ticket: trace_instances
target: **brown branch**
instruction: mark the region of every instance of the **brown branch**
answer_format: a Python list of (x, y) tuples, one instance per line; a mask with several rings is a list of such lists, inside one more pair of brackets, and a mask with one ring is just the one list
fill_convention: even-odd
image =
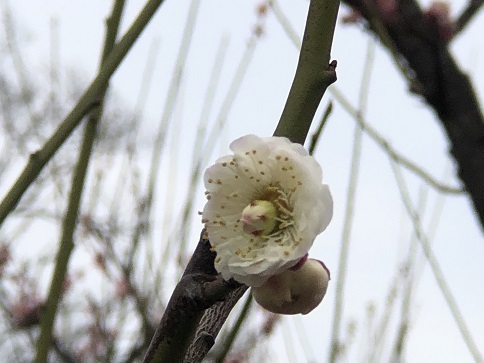
[[(379, 21), (383, 24), (399, 54), (407, 61), (409, 66), (414, 72), (420, 88), (419, 92), (434, 110), (438, 116), (451, 144), (451, 152), (458, 165), (458, 173), (473, 203), (474, 208), (482, 226), (484, 226), (484, 163), (484, 120), (477, 97), (468, 76), (462, 72), (449, 52), (443, 39), (440, 38), (437, 26), (430, 18), (424, 15), (415, 0), (399, 1), (396, 9), (390, 14), (383, 14), (374, 4), (364, 0), (345, 0), (346, 3), (355, 8), (368, 20), (373, 31), (371, 19), (375, 11), (379, 16)], [(371, 6), (375, 7), (372, 12)]]
[(202, 361), (213, 346), (216, 338), (231, 311), (238, 301), (248, 289), (248, 287), (242, 284), (241, 286), (231, 291), (227, 296), (225, 300), (216, 303), (209, 309), (206, 310), (200, 322), (195, 335), (184, 359), (184, 363), (197, 363)]
[(480, 8), (484, 3), (484, 0), (470, 0), (466, 7), (457, 19), (455, 23), (456, 29), (456, 33), (458, 33), (464, 29), (472, 19), (478, 12)]
[(215, 253), (210, 250), (210, 242), (203, 237), (204, 231), (202, 231), (199, 243), (180, 281), (177, 285), (173, 293), (145, 356), (144, 362), (182, 362), (205, 309), (224, 299), (229, 294), (242, 285), (238, 283), (224, 281), (217, 273), (214, 267)]

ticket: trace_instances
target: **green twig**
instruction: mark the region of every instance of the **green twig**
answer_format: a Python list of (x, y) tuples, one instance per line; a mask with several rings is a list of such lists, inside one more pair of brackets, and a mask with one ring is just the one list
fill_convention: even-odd
[(301, 40), (298, 34), (295, 30), (291, 25), (289, 20), (284, 13), (280, 7), (277, 0), (271, 0), (269, 3), (274, 14), (276, 18), (291, 41), (299, 50), (301, 47)]
[[(112, 226), (115, 222), (123, 199), (118, 196), (122, 196), (130, 184), (127, 180), (132, 180), (131, 175), (136, 175), (137, 171), (133, 170), (132, 161), (136, 153), (136, 139), (138, 135), (140, 127), (140, 123), (136, 121), (138, 116), (144, 113), (145, 106), (153, 79), (153, 74), (157, 60), (157, 56), (160, 43), (158, 39), (152, 41), (147, 57), (146, 58), (146, 63), (144, 67), (136, 102), (134, 108), (132, 123), (133, 127), (129, 132), (125, 147), (126, 152), (123, 158), (116, 184), (113, 190), (113, 197), (110, 207), (110, 216), (108, 224)], [(144, 215), (138, 212), (138, 221), (133, 233), (132, 240), (136, 238), (137, 230), (140, 224), (144, 226)], [(126, 172), (129, 168), (130, 172)]]
[[(159, 171), (161, 170), (162, 157), (169, 126), (179, 94), (182, 79), (191, 43), (193, 37), (196, 20), (199, 10), (200, 4), (200, 0), (192, 0), (190, 6), (184, 28), (183, 33), (174, 68), (168, 89), (168, 94), (163, 109), (161, 119), (152, 151), (152, 160), (150, 165), (146, 195), (146, 214), (149, 223), (151, 215), (152, 206), (156, 190)], [(165, 215), (165, 220), (171, 216), (169, 210), (171, 207), (168, 202), (170, 198), (168, 198), (164, 205)], [(166, 249), (171, 249), (171, 246), (167, 243)]]
[(99, 105), (99, 96), (112, 75), (147, 25), (157, 10), (164, 0), (149, 0), (129, 29), (122, 38), (116, 45), (110, 53), (98, 74), (83, 94), (77, 103), (58, 128), (41, 149), (31, 155), (29, 161), (20, 175), (0, 204), (0, 227), (8, 215), (17, 205), (24, 193), (34, 181), (47, 163), (53, 156), (78, 125), (84, 116)]
[(308, 151), (311, 156), (314, 153), (316, 146), (319, 140), (322, 133), (322, 131), (333, 109), (333, 103), (330, 101), (327, 107), (315, 132), (313, 133)]
[[(197, 135), (193, 150), (190, 183), (183, 206), (183, 210), (175, 225), (176, 237), (179, 242), (177, 259), (182, 260), (190, 233), (190, 226), (189, 219), (192, 215), (194, 202), (196, 199), (196, 193), (199, 186), (200, 176), (202, 172), (203, 150), (203, 142), (205, 138), (210, 113), (213, 106), (216, 92), (218, 88), (221, 72), (229, 42), (227, 37), (222, 37), (216, 55), (209, 80), (197, 129)], [(164, 251), (162, 262), (167, 262), (169, 257), (170, 245), (168, 245)]]
[[(192, 168), (191, 182), (195, 179), (199, 180), (199, 176), (203, 173), (203, 165), (211, 156), (216, 144), (216, 142), (228, 119), (228, 115), (232, 107), (247, 73), (248, 68), (252, 60), (259, 37), (253, 35), (249, 40), (232, 79), (225, 97), (223, 101), (213, 126), (205, 140), (204, 146), (200, 145), (201, 151), (195, 165)], [(178, 248), (178, 258), (180, 259), (186, 250), (188, 230), (182, 229), (179, 238), (180, 242)], [(205, 130), (204, 135), (207, 135)], [(207, 104), (208, 100), (204, 103)]]
[(439, 192), (451, 194), (462, 194), (466, 191), (464, 189), (447, 185), (439, 181), (427, 172), (421, 167), (399, 152), (392, 147), (389, 141), (384, 138), (380, 133), (367, 122), (361, 113), (354, 107), (350, 103), (340, 90), (335, 87), (331, 87), (330, 92), (332, 95), (338, 102), (353, 118), (360, 126), (367, 135), (372, 139), (396, 162), (400, 165), (409, 170), (422, 179), (432, 187), (439, 191)]
[[(73, 237), (79, 212), (80, 204), (88, 166), (91, 157), (93, 145), (97, 132), (98, 122), (102, 113), (102, 103), (108, 84), (106, 83), (99, 93), (99, 107), (93, 110), (85, 128), (81, 149), (76, 167), (73, 175), (72, 184), (67, 210), (63, 224), (59, 250), (57, 255), (56, 262), (49, 293), (41, 319), (40, 326), (40, 333), (37, 342), (35, 361), (39, 363), (47, 362), (48, 356), (53, 340), (53, 333), (54, 325), (58, 304), (61, 297), (62, 287), (67, 271), (68, 263), (74, 247)], [(107, 25), (105, 41), (101, 61), (100, 69), (114, 46), (118, 32), (120, 22), (124, 8), (125, 0), (116, 0), (113, 6), (111, 15), (107, 21)]]
[(330, 54), (339, 5), (339, 0), (321, 0), (310, 2), (307, 21), (296, 72), (282, 115), (273, 136), (281, 136), (288, 137), (291, 141), (304, 144), (307, 135), (311, 124), (322, 97), (328, 86), (336, 81), (336, 61), (330, 62)]
[(435, 279), (463, 339), (471, 355), (476, 363), (483, 363), (484, 359), (465, 322), (464, 318), (450, 289), (444, 276), (443, 271), (432, 249), (428, 238), (422, 226), (421, 220), (412, 203), (409, 192), (400, 169), (392, 159), (391, 161), (392, 169), (396, 179), (402, 201), (404, 205), (409, 217), (412, 221), (414, 232), (419, 242), (425, 256), (430, 266)]
[[(332, 363), (337, 361), (340, 350), (340, 335), (341, 323), (343, 315), (344, 289), (347, 276), (347, 271), (351, 233), (354, 217), (354, 208), (356, 199), (356, 195), (362, 150), (362, 141), (363, 131), (360, 125), (355, 125), (353, 148), (348, 187), (347, 192), (347, 198), (341, 248), (339, 257), (338, 270), (336, 282), (334, 309), (329, 360)], [(359, 101), (359, 107), (360, 113), (364, 114), (366, 108), (368, 91), (370, 83), (370, 77), (373, 64), (374, 54), (374, 43), (371, 41), (367, 49), (367, 53), (363, 78), (360, 90)]]
[(245, 50), (238, 64), (231, 82), (224, 98), (221, 106), (216, 118), (216, 120), (206, 139), (203, 156), (200, 161), (200, 166), (208, 159), (210, 158), (220, 133), (225, 126), (228, 119), (229, 113), (232, 107), (247, 73), (248, 68), (253, 58), (258, 41), (261, 37), (252, 35), (247, 43)]

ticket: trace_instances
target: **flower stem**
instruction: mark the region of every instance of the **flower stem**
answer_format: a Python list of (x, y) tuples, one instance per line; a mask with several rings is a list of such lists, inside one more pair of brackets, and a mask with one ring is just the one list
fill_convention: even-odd
[(283, 111), (273, 136), (286, 136), (293, 142), (303, 144), (309, 131), (310, 126), (320, 102), (328, 86), (336, 81), (336, 61), (330, 62), (330, 54), (340, 0), (314, 0), (310, 2), (309, 11), (298, 63), (294, 79)]

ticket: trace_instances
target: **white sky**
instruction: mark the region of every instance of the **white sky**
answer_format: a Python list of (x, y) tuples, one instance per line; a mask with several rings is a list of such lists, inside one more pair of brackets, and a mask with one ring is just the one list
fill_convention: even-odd
[[(411, 225), (402, 205), (388, 159), (371, 139), (364, 137), (363, 150), (349, 260), (348, 278), (345, 291), (345, 324), (351, 319), (359, 320), (356, 346), (349, 358), (349, 362), (359, 361), (366, 345), (372, 343), (364, 336), (366, 305), (372, 300), (381, 314), (388, 290), (406, 253), (411, 233)], [(432, 113), (419, 97), (408, 95), (407, 86), (384, 50), (377, 46), (366, 117), (395, 147), (441, 181), (447, 174), (446, 184), (458, 186), (453, 162), (448, 156), (448, 144), (442, 129)], [(328, 351), (334, 299), (334, 291), (345, 206), (354, 122), (335, 101), (335, 107), (315, 155), (323, 167), (325, 182), (330, 185), (335, 202), (335, 215), (327, 231), (320, 235), (310, 254), (324, 260), (332, 272), (333, 282), (322, 305), (308, 316), (285, 319), (271, 348), (278, 357), (285, 357), (283, 330), (294, 330), (294, 319), (302, 321), (309, 336), (312, 356), (303, 355), (297, 339), (294, 343), (299, 354), (297, 362), (325, 362)], [(95, 0), (73, 1), (38, 1), (18, 0), (9, 2), (15, 17), (28, 35), (24, 54), (36, 67), (47, 67), (50, 51), (50, 20), (58, 19), (60, 65), (77, 69), (88, 80), (95, 75), (104, 33), (103, 20), (110, 10), (111, 2)], [(228, 36), (230, 43), (215, 110), (219, 108), (255, 21), (255, 1), (232, 1), (211, 0), (202, 2), (182, 86), (183, 109), (178, 114), (183, 119), (184, 145), (191, 145), (213, 59), (222, 36)], [(297, 60), (297, 51), (271, 14), (266, 21), (266, 34), (259, 43), (238, 97), (229, 115), (228, 124), (216, 153), (226, 152), (230, 141), (244, 134), (253, 133), (263, 136), (272, 134), (285, 101)], [(436, 255), (472, 335), (484, 355), (484, 291), (482, 279), (484, 275), (484, 244), (481, 229), (467, 196), (447, 196), (434, 240)], [(141, 142), (152, 143), (151, 136), (157, 128), (189, 4), (187, 0), (167, 0), (115, 76), (112, 87), (130, 106), (134, 107), (150, 45), (157, 38), (160, 48), (151, 91), (144, 114)], [(425, 267), (412, 307), (413, 319), (407, 347), (408, 362), (468, 362), (472, 361), (429, 268)], [(356, 106), (368, 40), (362, 29), (355, 26), (337, 26), (332, 57), (338, 60), (338, 87)], [(452, 50), (462, 68), (471, 72), (481, 100), (484, 90), (484, 64), (481, 41), (484, 30), (482, 13), (452, 45)], [(281, 0), (281, 6), (298, 32), (302, 34), (307, 8), (307, 1)], [(179, 168), (177, 180), (186, 184), (191, 150), (179, 153)], [(144, 2), (129, 1), (123, 24), (124, 31)], [(409, 173), (404, 173), (416, 206), (421, 180)], [(432, 209), (440, 196), (430, 189), (427, 213), (423, 218), (424, 227), (428, 226)], [(466, 2), (453, 0), (455, 14)], [(331, 97), (328, 93), (321, 104), (325, 106)], [(203, 196), (199, 195), (198, 206), (203, 208)]]

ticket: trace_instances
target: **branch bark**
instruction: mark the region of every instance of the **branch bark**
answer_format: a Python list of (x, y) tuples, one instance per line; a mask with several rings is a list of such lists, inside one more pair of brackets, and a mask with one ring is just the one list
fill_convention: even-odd
[[(197, 247), (180, 281), (177, 285), (172, 295), (162, 318), (144, 358), (144, 362), (158, 362), (175, 363), (184, 361), (188, 349), (195, 336), (196, 331), (203, 316), (205, 310), (217, 303), (225, 300), (232, 293), (244, 286), (232, 281), (228, 282), (223, 280), (217, 273), (214, 267), (215, 252), (210, 251), (211, 246), (209, 241), (204, 235), (206, 231), (203, 230)], [(215, 338), (210, 331), (204, 331), (203, 337), (209, 350), (213, 344)], [(220, 317), (212, 316), (213, 320), (220, 320)]]

